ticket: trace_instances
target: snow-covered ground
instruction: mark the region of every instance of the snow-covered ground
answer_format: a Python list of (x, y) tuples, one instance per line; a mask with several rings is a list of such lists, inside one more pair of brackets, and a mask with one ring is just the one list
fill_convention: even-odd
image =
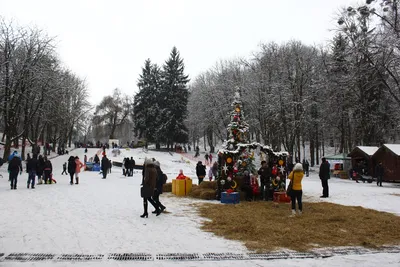
[[(136, 171), (133, 177), (123, 177), (121, 168), (113, 167), (112, 172), (105, 180), (96, 172), (82, 172), (79, 185), (69, 185), (69, 176), (61, 175), (63, 163), (67, 161), (68, 155), (52, 158), (54, 173), (57, 184), (49, 185), (37, 185), (35, 190), (26, 188), (27, 174), (23, 173), (19, 178), (17, 190), (10, 190), (6, 165), (0, 168), (0, 172), (5, 177), (0, 182), (0, 252), (5, 254), (23, 252), (29, 253), (80, 254), (143, 253), (196, 253), (219, 252), (244, 253), (248, 252), (242, 243), (224, 239), (200, 230), (201, 219), (196, 213), (191, 204), (201, 200), (173, 197), (169, 194), (162, 194), (161, 200), (169, 211), (157, 217), (151, 213), (146, 220), (138, 216), (143, 213), (142, 202), (140, 195), (141, 171)], [(400, 194), (400, 186), (389, 184), (377, 188), (376, 184), (359, 183), (337, 179), (330, 179), (330, 199), (319, 199), (322, 190), (319, 179), (314, 172), (309, 178), (304, 178), (303, 188), (307, 201), (328, 201), (341, 204), (362, 206), (400, 215), (399, 197), (391, 194)], [(204, 261), (179, 263), (166, 261), (134, 262), (137, 266), (243, 266), (247, 265), (268, 266), (276, 265), (297, 266), (353, 266), (358, 263), (367, 266), (374, 266), (378, 264), (386, 266), (399, 266), (400, 254), (373, 254), (369, 255), (345, 256), (320, 259), (262, 261), (226, 261), (214, 262)], [(145, 157), (154, 158), (161, 162), (162, 169), (168, 175), (169, 181), (177, 175), (180, 168), (196, 183), (194, 161), (189, 161), (181, 155), (150, 151), (146, 152), (141, 149), (122, 150), (121, 155), (116, 158), (112, 157), (111, 150), (107, 152), (111, 159), (120, 161), (123, 157), (132, 156), (138, 165), (144, 161)], [(66, 262), (62, 263), (50, 262), (0, 262), (0, 266), (85, 266), (113, 266), (132, 265), (132, 262), (125, 263), (112, 261), (94, 262)], [(83, 159), (85, 149), (76, 149), (70, 153)], [(92, 157), (99, 150), (89, 149), (88, 158)], [(149, 204), (149, 212), (153, 208)]]

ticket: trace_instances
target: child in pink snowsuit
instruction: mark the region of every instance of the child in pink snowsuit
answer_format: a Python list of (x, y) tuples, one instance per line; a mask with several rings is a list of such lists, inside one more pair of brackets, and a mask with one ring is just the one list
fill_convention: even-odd
[(82, 167), (84, 167), (84, 164), (78, 159), (80, 158), (76, 156), (75, 159), (76, 168), (75, 171), (75, 177), (76, 181), (75, 184), (79, 184), (79, 174)]

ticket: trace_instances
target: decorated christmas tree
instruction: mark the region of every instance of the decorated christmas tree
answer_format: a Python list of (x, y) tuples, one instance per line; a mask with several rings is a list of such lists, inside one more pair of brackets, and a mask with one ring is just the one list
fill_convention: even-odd
[(268, 155), (270, 161), (278, 159), (282, 168), (286, 160), (287, 153), (276, 153), (268, 146), (264, 146), (254, 142), (250, 143), (249, 126), (245, 120), (241, 100), (240, 89), (238, 88), (235, 93), (232, 105), (233, 110), (230, 114), (230, 123), (227, 129), (227, 139), (218, 153), (218, 173), (217, 177), (218, 187), (218, 191), (217, 198), (219, 199), (222, 191), (233, 191), (238, 190), (241, 182), (240, 179), (243, 175), (243, 172), (247, 170), (251, 174), (257, 174), (257, 171), (255, 167), (255, 156), (254, 151), (256, 149)]

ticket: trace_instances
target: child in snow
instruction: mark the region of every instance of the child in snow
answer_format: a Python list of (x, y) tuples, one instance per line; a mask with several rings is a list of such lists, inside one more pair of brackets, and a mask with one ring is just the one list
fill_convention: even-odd
[(69, 174), (66, 172), (67, 168), (67, 163), (66, 161), (63, 165), (63, 170), (62, 175), (65, 173), (67, 175)]
[(183, 169), (179, 170), (179, 175), (175, 178), (178, 179), (186, 179), (187, 177), (183, 174), (183, 170), (181, 170)]

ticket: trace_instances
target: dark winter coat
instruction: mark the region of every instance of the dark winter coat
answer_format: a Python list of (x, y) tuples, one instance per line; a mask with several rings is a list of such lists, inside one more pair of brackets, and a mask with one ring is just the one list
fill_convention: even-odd
[(40, 156), (38, 160), (38, 164), (36, 172), (38, 176), (42, 176), (43, 175), (44, 167), (45, 163), (43, 157)]
[(161, 194), (162, 194), (164, 182), (164, 173), (162, 171), (159, 166), (156, 166), (157, 175), (156, 188), (160, 195)]
[(36, 172), (38, 167), (38, 160), (36, 158), (32, 158), (28, 160), (27, 165), (27, 172), (31, 172), (32, 171)]
[(272, 173), (271, 169), (267, 166), (268, 167), (261, 167), (258, 172), (259, 176), (260, 174), (260, 179), (261, 183), (266, 184), (270, 183), (271, 181), (271, 173)]
[(248, 174), (246, 175), (244, 175), (243, 178), (243, 186), (250, 186), (251, 184), (250, 175)]
[(124, 164), (125, 169), (129, 169), (130, 167), (130, 163), (131, 165), (130, 161), (129, 157), (128, 159), (127, 157)]
[(375, 169), (375, 173), (376, 177), (383, 177), (384, 175), (384, 169), (382, 165), (380, 164), (378, 164)]
[(330, 166), (329, 162), (325, 161), (326, 162), (322, 162), (320, 166), (319, 176), (321, 180), (325, 180), (330, 179)]
[(199, 177), (203, 176), (203, 179), (206, 175), (206, 166), (202, 165), (202, 163), (198, 163), (196, 166), (196, 175)]
[(101, 168), (103, 172), (107, 172), (107, 171), (109, 168), (109, 159), (108, 161), (107, 157), (103, 157), (101, 161)]
[(145, 187), (147, 188), (146, 192), (148, 192), (148, 194), (144, 195), (141, 196), (144, 197), (152, 197), (154, 194), (154, 190), (156, 186), (157, 178), (157, 171), (154, 165), (152, 164), (147, 164), (146, 167), (145, 171), (145, 175), (143, 183), (143, 187)]
[(70, 174), (74, 174), (75, 172), (76, 167), (75, 158), (72, 156), (70, 156), (68, 160), (68, 173)]
[(22, 172), (22, 163), (21, 159), (17, 156), (14, 156), (9, 162), (8, 171), (10, 171), (10, 173), (15, 173)]
[(50, 160), (46, 160), (48, 161), (45, 161), (44, 166), (44, 171), (50, 171), (51, 174), (52, 172), (52, 164)]
[(100, 160), (97, 154), (96, 154), (94, 158), (94, 163), (98, 164), (100, 161)]

